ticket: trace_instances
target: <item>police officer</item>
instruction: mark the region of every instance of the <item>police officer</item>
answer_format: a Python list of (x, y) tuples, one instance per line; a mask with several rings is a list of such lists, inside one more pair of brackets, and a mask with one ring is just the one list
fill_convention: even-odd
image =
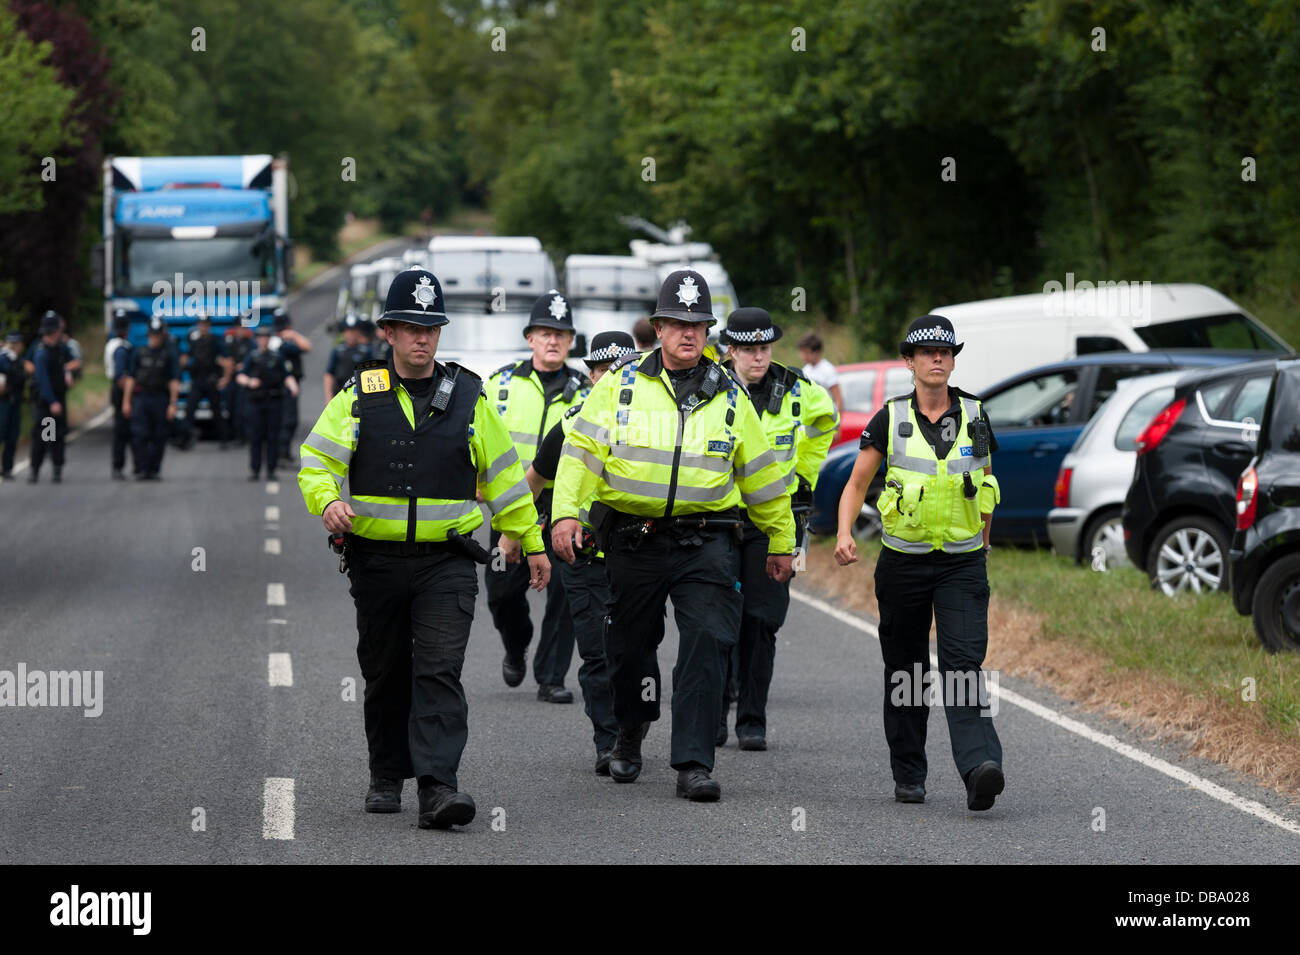
[(279, 457), (282, 428), (281, 418), (285, 404), (285, 392), (296, 396), (298, 388), (290, 360), (271, 347), (271, 328), (262, 323), (256, 330), (257, 348), (246, 357), (236, 382), (245, 390), (244, 394), (249, 436), (251, 481), (258, 481), (264, 453), (268, 480), (275, 480)]
[(116, 309), (113, 320), (114, 336), (105, 346), (104, 367), (111, 384), (110, 400), (113, 411), (113, 428), (111, 442), (111, 475), (114, 480), (125, 480), (124, 470), (128, 448), (131, 442), (131, 422), (123, 413), (125, 385), (129, 377), (133, 347), (128, 339), (129, 319), (124, 309)]
[(133, 351), (128, 376), (124, 384), (123, 415), (131, 420), (135, 460), (141, 480), (161, 480), (160, 470), (168, 437), (169, 425), (174, 421), (179, 394), (180, 370), (176, 352), (169, 346), (166, 324), (160, 316), (153, 316), (149, 322), (147, 346)]
[[(470, 823), (476, 811), (472, 797), (458, 791), (457, 770), (467, 738), (467, 705), (460, 678), (478, 587), (471, 551), (486, 559), (482, 546), (465, 543), (482, 521), (476, 488), (493, 514), (491, 525), (508, 536), (523, 539), (533, 589), (543, 589), (550, 574), (532, 500), (507, 430), (481, 390), (481, 380), (466, 368), (434, 361), (441, 327), (447, 322), (440, 283), (429, 271), (414, 267), (394, 277), (381, 321), (392, 348), (391, 360), (363, 362), (353, 382), (331, 400), (302, 445), (299, 483), (310, 513), (320, 515), (331, 535), (349, 535), (345, 553), (359, 632), (358, 657), (365, 682), (364, 713), (371, 781), (364, 805), (368, 812), (398, 812), (404, 778), (418, 778), (420, 828), (443, 828)], [(352, 502), (341, 500), (340, 484), (347, 478)]]
[[(532, 461), (544, 436), (574, 404), (583, 400), (590, 388), (589, 378), (565, 365), (575, 335), (569, 303), (554, 289), (535, 300), (524, 333), (533, 357), (501, 367), (489, 378), (486, 391), (509, 430), (524, 470)], [(504, 681), (511, 687), (520, 685), (526, 672), (525, 653), (534, 633), (526, 598), (527, 584), (521, 565), (498, 562), (485, 570), (489, 608), (506, 650), (502, 670)], [(537, 699), (553, 703), (572, 703), (574, 694), (564, 686), (574, 647), (573, 628), (560, 574), (552, 574), (533, 669), (538, 688)], [(550, 486), (538, 497), (537, 508), (545, 522), (550, 511)], [(492, 547), (498, 547), (498, 534), (491, 537)]]
[(238, 384), (235, 376), (243, 367), (246, 359), (256, 348), (251, 327), (258, 323), (254, 313), (250, 312), (241, 317), (241, 322), (226, 331), (226, 350), (231, 363), (232, 374), (224, 389), (223, 400), (230, 413), (230, 427), (231, 437), (237, 445), (242, 445), (248, 440), (247, 405), (245, 398), (245, 389)]
[(20, 331), (14, 330), (6, 333), (4, 346), (0, 350), (0, 445), (3, 449), (0, 453), (0, 480), (11, 480), (15, 454), (21, 428), (21, 412), (27, 381), (26, 366), (21, 356), (24, 350), (24, 338)]
[(714, 762), (714, 734), (722, 702), (722, 657), (738, 638), (741, 616), (739, 529), (741, 503), (771, 542), (766, 571), (780, 582), (789, 578), (795, 537), (786, 480), (741, 383), (720, 366), (702, 356), (708, 326), (713, 325), (707, 282), (694, 270), (676, 270), (664, 280), (653, 317), (661, 348), (615, 364), (593, 389), (569, 431), (555, 486), (553, 539), (556, 555), (572, 563), (582, 504), (594, 497), (591, 520), (605, 555), (612, 600), (605, 644), (618, 731), (609, 769), (616, 782), (633, 782), (642, 768), (641, 741), (650, 721), (659, 718), (661, 686), (656, 651), (663, 638), (665, 602), (672, 599), (680, 640), (673, 680), (671, 764), (678, 772), (677, 795), (699, 802), (719, 799), (721, 788), (710, 775)]
[(324, 391), (327, 402), (352, 375), (355, 369), (361, 362), (369, 360), (373, 357), (372, 351), (364, 336), (361, 319), (354, 312), (348, 312), (342, 323), (342, 333), (343, 341), (336, 345), (331, 352), (323, 378)]
[[(798, 371), (771, 360), (772, 344), (783, 336), (765, 309), (750, 307), (733, 311), (719, 340), (727, 347), (728, 363), (746, 387), (795, 505), (796, 537), (801, 540), (818, 473), (838, 427), (839, 415), (829, 394)], [(789, 607), (789, 583), (772, 581), (764, 572), (769, 540), (745, 512), (741, 560), (743, 610), (738, 644), (725, 660), (734, 670), (738, 687), (736, 729), (739, 749), (754, 751), (766, 750), (766, 702), (773, 673), (777, 631), (784, 622)], [(727, 701), (725, 697), (717, 743), (725, 743), (727, 731)]]
[[(32, 356), (31, 371), (35, 394), (29, 483), (36, 483), (48, 449), (53, 465), (53, 482), (59, 483), (65, 459), (65, 445), (67, 424), (66, 397), (71, 385), (71, 374), (67, 369), (69, 356), (64, 339), (62, 318), (56, 312), (48, 311), (42, 318), (39, 328), (41, 339)], [(45, 421), (52, 422), (53, 432), (48, 441)]]
[[(580, 509), (579, 518), (584, 527), (583, 544), (572, 565), (560, 562), (558, 567), (571, 617), (576, 646), (583, 661), (578, 673), (585, 711), (593, 726), (596, 754), (595, 773), (608, 777), (610, 759), (618, 728), (615, 717), (603, 644), (606, 610), (610, 597), (604, 555), (589, 537), (591, 500), (587, 500)], [(582, 407), (577, 402), (547, 434), (527, 472), (528, 482), (535, 495), (539, 495), (557, 473), (565, 439)], [(625, 332), (607, 331), (593, 336), (590, 354), (583, 359), (593, 383), (598, 382), (614, 361), (637, 354), (633, 338)], [(500, 544), (510, 562), (519, 559), (507, 538)]]
[(311, 351), (312, 346), (310, 341), (291, 327), (290, 315), (282, 312), (274, 317), (276, 340), (274, 347), (289, 362), (291, 373), (296, 385), (285, 393), (283, 399), (279, 453), (279, 457), (291, 461), (293, 457), (292, 443), (299, 424), (299, 410), (298, 406), (299, 392), (296, 383), (303, 381), (303, 354)]
[(228, 410), (224, 407), (222, 396), (233, 373), (233, 366), (221, 339), (212, 334), (210, 317), (201, 311), (194, 328), (190, 330), (187, 343), (188, 349), (181, 357), (182, 368), (188, 370), (190, 375), (190, 389), (187, 401), (187, 431), (195, 429), (195, 413), (204, 399), (208, 400), (220, 449), (228, 448), (229, 430)]
[(924, 803), (927, 766), (924, 748), (931, 682), (928, 641), (932, 613), (936, 625), (939, 668), (954, 761), (966, 787), (969, 810), (988, 810), (1004, 787), (1001, 749), (980, 680), (987, 644), (988, 583), (986, 569), (992, 511), (1001, 494), (989, 458), (998, 447), (979, 399), (948, 384), (962, 346), (946, 317), (927, 315), (913, 321), (900, 348), (917, 385), (910, 395), (892, 398), (871, 420), (861, 439), (861, 450), (839, 504), (836, 560), (843, 566), (858, 560), (852, 530), (872, 477), (883, 460), (887, 464), (886, 486), (877, 503), (883, 526), (882, 547), (875, 569), (875, 591), (880, 611), (879, 638), (885, 670), (884, 723), (898, 802)]

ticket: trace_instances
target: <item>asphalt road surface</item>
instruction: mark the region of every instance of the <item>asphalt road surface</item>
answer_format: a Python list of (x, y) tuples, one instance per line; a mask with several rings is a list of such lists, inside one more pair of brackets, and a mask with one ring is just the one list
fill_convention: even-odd
[[(6, 863), (275, 862), (895, 862), (1292, 863), (1300, 852), (1300, 811), (1215, 765), (1180, 759), (1093, 715), (1080, 715), (1039, 688), (1003, 681), (1025, 704), (1002, 703), (996, 722), (1005, 749), (1006, 791), (990, 813), (968, 813), (940, 712), (931, 714), (927, 804), (895, 804), (881, 722), (880, 653), (867, 625), (796, 600), (782, 632), (770, 702), (768, 752), (738, 752), (733, 736), (715, 766), (724, 797), (714, 805), (675, 799), (666, 715), (646, 739), (644, 772), (633, 786), (594, 776), (591, 732), (580, 706), (537, 703), (531, 673), (522, 688), (508, 689), (500, 677), (501, 644), (491, 625), (482, 589), (463, 676), (470, 704), (470, 738), (459, 775), (480, 813), (465, 831), (417, 830), (415, 783), (408, 781), (399, 815), (363, 814), (367, 775), (353, 607), (320, 523), (305, 508), (289, 467), (278, 485), (249, 482), (245, 449), (218, 450), (210, 441), (185, 454), (168, 448), (161, 483), (110, 482), (108, 431), (101, 425), (71, 444), (62, 485), (11, 483), (0, 487), (3, 553), (0, 671), (103, 671), (102, 714), (89, 718), (82, 707), (0, 707), (0, 860)], [(337, 279), (298, 292), (291, 304), (296, 326), (312, 337), (299, 441), (322, 408), (321, 381)], [(1180, 779), (1059, 724), (1073, 718), (1195, 776)], [(665, 676), (676, 652), (672, 627), (661, 652)], [(577, 655), (567, 684), (576, 690)]]

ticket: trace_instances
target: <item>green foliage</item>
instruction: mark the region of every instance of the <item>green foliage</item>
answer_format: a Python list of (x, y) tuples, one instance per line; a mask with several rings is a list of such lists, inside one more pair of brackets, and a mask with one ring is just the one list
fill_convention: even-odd
[(50, 43), (34, 43), (18, 27), (13, 15), (6, 6), (0, 4), (0, 115), (5, 118), (0, 124), (0, 215), (40, 210), (44, 203), (44, 185), (41, 178), (41, 160), (48, 155), (61, 160), (60, 148), (68, 144), (64, 128), (74, 102), (74, 92), (59, 84), (55, 70), (49, 65)]

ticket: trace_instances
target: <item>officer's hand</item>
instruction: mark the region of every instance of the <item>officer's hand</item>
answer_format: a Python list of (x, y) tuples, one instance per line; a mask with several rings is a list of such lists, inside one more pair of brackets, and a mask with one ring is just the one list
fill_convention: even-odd
[(292, 397), (298, 397), (299, 393), (299, 387), (295, 379), (289, 377), (286, 381), (286, 385)]
[(530, 588), (536, 591), (542, 591), (548, 586), (550, 575), (550, 563), (544, 552), (540, 554), (531, 555), (527, 557), (530, 573)]
[(844, 566), (857, 562), (858, 558), (857, 554), (856, 543), (852, 535), (838, 537), (837, 545), (834, 551), (835, 559), (839, 565)]
[(499, 540), (498, 546), (500, 550), (500, 554), (508, 564), (518, 564), (522, 556), (522, 546), (519, 541), (507, 537), (503, 535)]
[(573, 564), (575, 560), (573, 541), (576, 534), (579, 538), (581, 534), (581, 525), (576, 519), (566, 518), (552, 525), (552, 545), (555, 552), (558, 557), (568, 563)]
[(257, 389), (261, 384), (260, 379), (255, 377), (249, 377), (247, 380), (247, 386), (251, 389)]
[(58, 415), (62, 413), (63, 407), (61, 402), (55, 402), (50, 405), (50, 410), (52, 415)]
[(766, 568), (768, 576), (778, 583), (783, 583), (789, 580), (791, 576), (793, 559), (791, 555), (768, 555)]
[(341, 500), (337, 500), (330, 503), (322, 514), (322, 520), (326, 529), (332, 533), (351, 531), (352, 527), (351, 519), (357, 516), (347, 503)]
[(169, 423), (174, 420), (176, 411), (176, 406), (169, 403), (166, 410), (166, 419)]

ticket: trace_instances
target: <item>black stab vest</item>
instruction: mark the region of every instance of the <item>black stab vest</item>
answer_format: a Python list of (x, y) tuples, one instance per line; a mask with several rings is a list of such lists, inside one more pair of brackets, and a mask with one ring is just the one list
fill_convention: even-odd
[(158, 348), (145, 347), (137, 351), (135, 358), (135, 385), (142, 393), (163, 393), (168, 391), (168, 369), (170, 354), (166, 345)]
[(388, 368), (390, 389), (367, 394), (361, 391), (360, 380), (354, 387), (354, 415), (360, 419), (357, 446), (351, 461), (348, 477), (353, 494), (382, 497), (431, 498), (449, 500), (472, 500), (476, 497), (477, 472), (470, 454), (469, 431), (482, 381), (467, 369), (439, 364), (435, 385), (454, 370), (458, 376), (446, 411), (434, 410), (412, 430), (397, 399), (397, 378), (392, 365), (375, 359), (358, 364), (358, 373), (369, 368)]

